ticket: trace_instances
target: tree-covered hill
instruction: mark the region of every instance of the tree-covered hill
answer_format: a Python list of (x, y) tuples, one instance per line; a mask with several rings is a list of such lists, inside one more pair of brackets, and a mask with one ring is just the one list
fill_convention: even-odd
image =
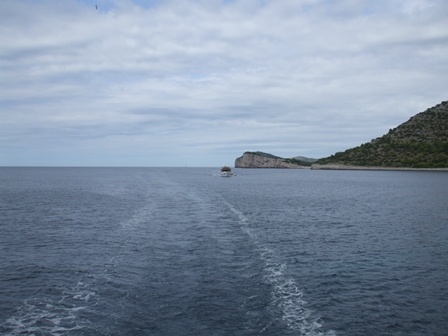
[(448, 101), (445, 101), (416, 115), (408, 121), (393, 129), (383, 136), (357, 147), (343, 151), (326, 158), (320, 159), (315, 163), (322, 165), (327, 164), (336, 164), (356, 166), (403, 167), (418, 168), (448, 168)]

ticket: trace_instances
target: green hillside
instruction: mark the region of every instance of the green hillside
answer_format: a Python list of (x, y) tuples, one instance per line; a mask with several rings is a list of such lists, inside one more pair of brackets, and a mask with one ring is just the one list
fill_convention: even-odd
[(383, 136), (357, 147), (347, 150), (343, 152), (339, 152), (329, 157), (320, 159), (315, 163), (320, 164), (336, 164), (360, 166), (398, 167), (421, 168), (448, 168), (448, 101), (445, 101), (423, 112), (417, 114), (408, 121), (393, 129)]

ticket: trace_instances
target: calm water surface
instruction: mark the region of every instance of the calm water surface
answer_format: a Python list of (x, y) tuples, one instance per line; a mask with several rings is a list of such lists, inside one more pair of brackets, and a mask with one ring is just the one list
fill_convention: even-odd
[(0, 168), (0, 335), (357, 335), (448, 335), (448, 172), (387, 172), (236, 169), (233, 178), (221, 178), (217, 168)]

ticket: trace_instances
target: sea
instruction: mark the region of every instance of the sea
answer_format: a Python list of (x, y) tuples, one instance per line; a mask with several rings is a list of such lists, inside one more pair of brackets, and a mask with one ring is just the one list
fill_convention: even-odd
[(0, 335), (301, 335), (308, 336), (415, 335), (448, 336), (448, 172), (420, 171), (331, 171), (300, 169), (234, 169), (234, 176), (227, 178), (220, 177), (219, 168), (24, 168), (2, 167), (0, 171)]

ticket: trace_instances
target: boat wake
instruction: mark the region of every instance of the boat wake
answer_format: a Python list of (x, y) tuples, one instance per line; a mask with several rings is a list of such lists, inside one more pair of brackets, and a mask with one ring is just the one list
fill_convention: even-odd
[(36, 295), (24, 301), (23, 305), (20, 306), (13, 315), (8, 318), (0, 327), (1, 335), (63, 335), (71, 332), (75, 332), (85, 328), (84, 322), (81, 316), (83, 311), (95, 304), (95, 294), (90, 285), (79, 280), (74, 288), (54, 288), (46, 295)]
[[(245, 215), (230, 204), (225, 202), (228, 207), (237, 217), (242, 230), (248, 235), (256, 247), (257, 251), (264, 262), (264, 277), (267, 283), (271, 285), (272, 289), (271, 294), (272, 304), (281, 310), (282, 314), (282, 320), (291, 330), (300, 331), (301, 334), (309, 336), (333, 336), (337, 334), (333, 331), (323, 331), (323, 327), (319, 317), (312, 310), (307, 307), (307, 303), (303, 298), (303, 293), (293, 278), (286, 275), (287, 264), (281, 263), (273, 250), (266, 247), (251, 226), (249, 220)], [(265, 329), (270, 327), (266, 325)]]

